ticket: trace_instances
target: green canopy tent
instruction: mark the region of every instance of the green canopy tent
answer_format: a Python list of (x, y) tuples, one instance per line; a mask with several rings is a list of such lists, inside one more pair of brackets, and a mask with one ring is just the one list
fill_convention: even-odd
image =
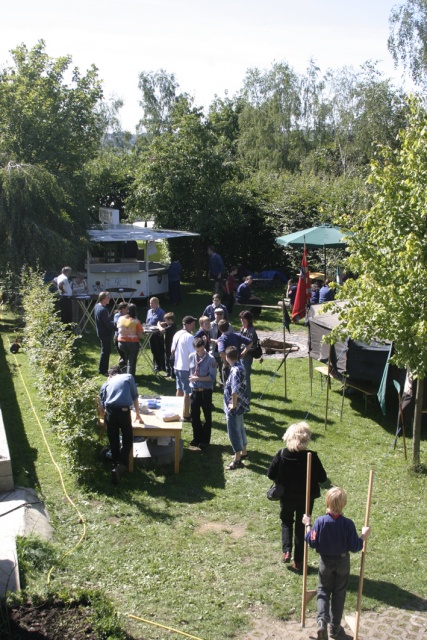
[(302, 230), (276, 238), (277, 243), (285, 246), (298, 247), (302, 247), (306, 246), (307, 249), (324, 249), (324, 262), (325, 280), (326, 278), (326, 248), (341, 248), (346, 246), (346, 236), (351, 235), (351, 232), (346, 232), (337, 227), (330, 225), (321, 225), (311, 228)]

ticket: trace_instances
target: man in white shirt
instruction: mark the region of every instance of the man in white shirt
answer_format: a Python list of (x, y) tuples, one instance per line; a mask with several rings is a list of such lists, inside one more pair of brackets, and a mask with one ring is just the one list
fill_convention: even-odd
[(72, 303), (71, 299), (72, 293), (72, 289), (71, 284), (69, 278), (71, 274), (71, 267), (66, 266), (62, 268), (62, 272), (57, 279), (57, 284), (60, 295), (61, 319), (64, 324), (68, 324), (72, 322)]
[(183, 410), (183, 421), (187, 422), (191, 422), (190, 413), (190, 384), (189, 380), (190, 360), (190, 354), (195, 351), (192, 334), (195, 327), (196, 318), (186, 315), (183, 319), (183, 329), (179, 331), (174, 335), (171, 351), (174, 357), (174, 368), (176, 376), (176, 397), (184, 397)]

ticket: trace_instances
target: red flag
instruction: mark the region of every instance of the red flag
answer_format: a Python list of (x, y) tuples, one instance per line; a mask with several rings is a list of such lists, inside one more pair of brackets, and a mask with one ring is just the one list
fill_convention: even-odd
[(305, 244), (304, 249), (301, 266), (300, 274), (294, 304), (292, 310), (292, 320), (297, 321), (305, 317), (307, 305), (311, 297), (311, 285), (307, 260), (307, 254)]

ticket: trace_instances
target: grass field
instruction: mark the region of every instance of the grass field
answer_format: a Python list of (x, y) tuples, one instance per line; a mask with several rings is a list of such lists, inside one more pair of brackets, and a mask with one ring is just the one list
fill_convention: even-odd
[[(62, 469), (67, 490), (84, 518), (88, 530), (82, 543), (52, 573), (50, 589), (99, 587), (107, 593), (119, 611), (175, 628), (200, 639), (244, 638), (254, 614), (270, 618), (300, 618), (302, 578), (281, 563), (279, 507), (265, 498), (269, 483), (265, 472), (274, 454), (281, 446), (281, 438), (288, 424), (306, 417), (314, 431), (313, 443), (327, 471), (329, 482), (346, 488), (349, 498), (345, 514), (355, 520), (358, 530), (363, 526), (370, 468), (375, 471), (363, 603), (363, 608), (403, 607), (426, 595), (425, 525), (427, 477), (424, 473), (414, 474), (404, 457), (401, 440), (393, 450), (396, 409), (391, 397), (389, 414), (383, 417), (375, 400), (364, 415), (364, 400), (356, 394), (346, 399), (342, 423), (339, 418), (341, 398), (337, 382), (331, 389), (328, 428), (324, 429), (325, 392), (315, 377), (311, 396), (307, 358), (287, 360), (288, 400), (283, 397), (283, 368), (275, 375), (279, 362), (276, 358), (254, 363), (252, 379), (253, 400), (245, 421), (249, 443), (249, 462), (244, 470), (224, 471), (232, 453), (226, 433), (220, 393), (216, 391), (212, 445), (204, 452), (188, 449), (192, 425), (183, 425), (184, 454), (179, 475), (174, 475), (172, 467), (144, 468), (140, 462), (118, 487), (111, 486), (108, 466), (98, 456), (102, 445), (94, 432), (91, 473), (80, 483), (68, 470), (56, 438), (45, 421), (35, 389), (37, 379), (23, 350), (14, 358), (7, 348), (17, 326), (17, 320), (4, 311), (1, 320), (3, 346), (0, 351), (0, 398), (17, 485), (36, 487), (47, 504), (55, 534), (51, 553), (58, 556), (75, 546), (83, 527), (66, 499), (29, 404), (24, 385), (28, 388), (56, 462)], [(173, 382), (154, 377), (140, 359), (137, 379), (140, 393), (174, 394)], [(87, 376), (94, 376), (97, 369), (98, 344), (93, 332), (78, 341), (79, 360), (86, 363)], [(135, 637), (160, 640), (175, 637), (170, 631), (124, 617), (124, 625)], [(209, 300), (208, 292), (200, 290), (189, 294), (187, 289), (180, 317), (190, 312), (198, 317)], [(346, 610), (355, 610), (361, 554), (353, 556)], [(49, 562), (42, 570), (28, 571), (24, 578), (30, 591), (44, 591)], [(269, 309), (256, 325), (263, 330), (281, 330), (280, 313)], [(310, 551), (308, 588), (316, 587), (317, 557)], [(315, 503), (314, 517), (324, 512), (324, 493)], [(426, 434), (422, 431), (421, 460), (426, 464)], [(264, 295), (265, 303), (275, 303), (279, 297), (272, 291)], [(308, 616), (314, 616), (315, 599), (309, 605)], [(291, 331), (305, 331), (304, 327), (293, 327)], [(406, 440), (410, 459), (411, 439)]]

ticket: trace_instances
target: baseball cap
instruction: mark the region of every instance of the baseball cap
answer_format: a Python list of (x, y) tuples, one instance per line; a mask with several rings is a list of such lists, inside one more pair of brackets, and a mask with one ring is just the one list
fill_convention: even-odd
[(196, 322), (197, 319), (191, 316), (185, 316), (183, 319), (183, 324), (190, 324), (194, 322)]
[(214, 310), (214, 314), (224, 314), (224, 310), (222, 308), (218, 308)]

